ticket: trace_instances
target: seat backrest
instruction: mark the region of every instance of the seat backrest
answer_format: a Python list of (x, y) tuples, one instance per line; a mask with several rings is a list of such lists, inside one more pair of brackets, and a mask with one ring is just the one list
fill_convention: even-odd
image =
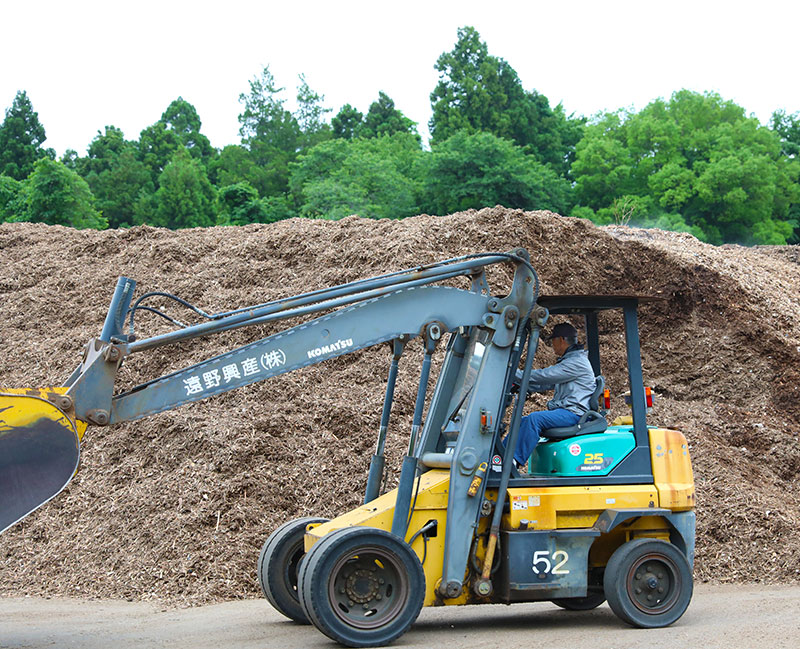
[(605, 416), (609, 412), (605, 409), (603, 400), (605, 385), (605, 380), (602, 374), (595, 377), (596, 387), (590, 398), (589, 409), (597, 412)]

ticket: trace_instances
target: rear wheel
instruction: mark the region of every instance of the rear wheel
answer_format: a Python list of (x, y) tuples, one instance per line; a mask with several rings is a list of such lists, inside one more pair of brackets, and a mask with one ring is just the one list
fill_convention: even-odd
[(323, 523), (328, 520), (323, 518), (306, 517), (289, 521), (275, 530), (266, 541), (261, 551), (258, 562), (258, 576), (263, 594), (276, 610), (296, 622), (305, 624), (309, 622), (299, 601), (297, 588), (299, 564), (305, 554), (303, 539), (307, 525), (311, 523)]
[(617, 616), (632, 626), (643, 628), (663, 627), (673, 623), (684, 613), (692, 597), (693, 587), (691, 569), (684, 554), (670, 543), (656, 539), (639, 539), (622, 544), (613, 554), (606, 567), (604, 578), (604, 589), (609, 605)]
[(407, 543), (387, 532), (372, 528), (354, 527), (338, 531), (323, 539), (313, 547), (304, 560), (299, 583), (304, 607), (310, 619), (318, 629), (334, 640), (351, 647), (378, 646), (388, 644), (407, 631), (420, 612), (425, 595), (425, 578), (419, 559)]

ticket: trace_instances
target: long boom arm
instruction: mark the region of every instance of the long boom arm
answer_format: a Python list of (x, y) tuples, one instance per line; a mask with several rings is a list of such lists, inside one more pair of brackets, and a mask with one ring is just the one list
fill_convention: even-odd
[(430, 323), (437, 323), (443, 333), (464, 326), (479, 325), (486, 310), (487, 297), (458, 289), (436, 286), (406, 288), (347, 307), (153, 381), (112, 398), (110, 423), (136, 419), (259, 381), (396, 338), (417, 336)]
[[(67, 395), (74, 407), (75, 418), (97, 425), (104, 425), (143, 417), (376, 344), (402, 337), (408, 338), (424, 333), (426, 325), (435, 325), (442, 333), (479, 324), (491, 326), (491, 312), (500, 302), (482, 290), (486, 285), (483, 270), (487, 265), (510, 261), (530, 267), (526, 258), (513, 253), (501, 253), (463, 257), (342, 285), (209, 317), (208, 321), (142, 340), (124, 332), (124, 322), (129, 311), (131, 324), (137, 307), (129, 308), (135, 282), (126, 278), (120, 278), (100, 339), (89, 341), (81, 364), (69, 379)], [(137, 386), (127, 392), (113, 396), (116, 371), (126, 356), (166, 345), (242, 327), (268, 323), (277, 320), (312, 315), (321, 311), (327, 314), (248, 345)], [(473, 275), (473, 291), (432, 285), (460, 275)]]

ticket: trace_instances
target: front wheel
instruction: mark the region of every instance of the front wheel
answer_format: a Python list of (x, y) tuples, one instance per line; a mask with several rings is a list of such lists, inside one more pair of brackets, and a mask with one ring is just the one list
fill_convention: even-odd
[(688, 606), (692, 596), (693, 586), (691, 569), (685, 555), (672, 544), (658, 539), (637, 539), (621, 545), (613, 554), (606, 567), (604, 577), (604, 591), (610, 607), (619, 618), (633, 626), (643, 628), (653, 628), (667, 626), (680, 618)]
[(313, 624), (330, 638), (350, 647), (380, 646), (390, 643), (408, 630), (418, 616), (424, 600), (426, 582), (422, 567), (417, 556), (406, 542), (387, 532), (369, 527), (352, 527), (335, 532), (319, 541), (306, 555), (299, 578), (299, 587), (304, 608)]
[(308, 624), (308, 620), (299, 601), (297, 589), (299, 563), (305, 555), (304, 536), (307, 525), (311, 523), (324, 523), (329, 519), (307, 517), (289, 521), (275, 530), (266, 541), (259, 556), (257, 573), (263, 594), (276, 610), (297, 623)]

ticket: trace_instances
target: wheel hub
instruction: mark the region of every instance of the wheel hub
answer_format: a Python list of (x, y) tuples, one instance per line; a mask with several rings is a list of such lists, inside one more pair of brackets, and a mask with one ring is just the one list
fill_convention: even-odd
[(665, 562), (662, 558), (650, 556), (644, 558), (636, 564), (630, 574), (629, 587), (632, 602), (643, 612), (655, 614), (667, 609), (673, 602), (677, 595), (676, 571), (671, 570), (669, 562)]
[(390, 622), (400, 613), (409, 594), (407, 577), (399, 568), (397, 558), (395, 554), (381, 547), (367, 546), (343, 555), (332, 568), (331, 573), (332, 578), (329, 583), (329, 596), (334, 614), (351, 627), (363, 629), (371, 629), (378, 628)]
[(348, 576), (345, 582), (345, 592), (351, 601), (362, 604), (370, 601), (375, 598), (379, 591), (380, 585), (379, 581), (375, 576), (373, 571), (362, 569), (358, 569)]

